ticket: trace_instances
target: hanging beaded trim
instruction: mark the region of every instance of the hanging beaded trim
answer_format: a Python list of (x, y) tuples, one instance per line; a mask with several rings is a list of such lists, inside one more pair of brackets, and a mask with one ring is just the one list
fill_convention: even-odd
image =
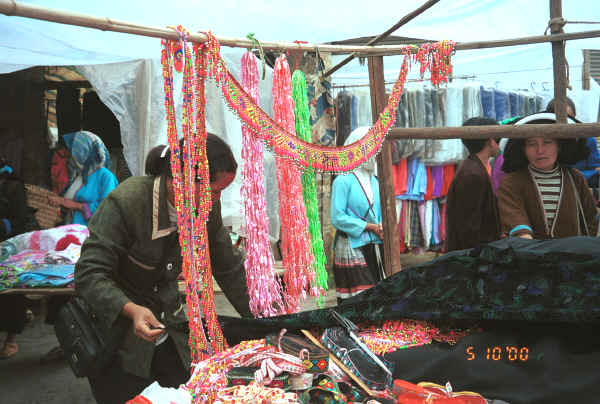
[(456, 329), (441, 329), (426, 321), (410, 320), (406, 319), (404, 320), (387, 320), (363, 327), (359, 324), (360, 330), (359, 335), (367, 347), (377, 354), (382, 355), (396, 350), (428, 344), (433, 340), (454, 345), (464, 337), (478, 331), (477, 327), (460, 330)]
[[(250, 309), (255, 317), (269, 317), (284, 312), (284, 307), (282, 299), (282, 287), (273, 270), (273, 262), (268, 235), (269, 221), (266, 209), (265, 191), (263, 185), (263, 144), (246, 126), (242, 124), (242, 157), (243, 161), (242, 174), (242, 194), (244, 201), (244, 228), (247, 241), (245, 265), (246, 273), (246, 280), (250, 303)], [(243, 87), (251, 96), (256, 103), (259, 99), (258, 84), (258, 71), (254, 54), (247, 51), (242, 57), (241, 64), (241, 78)]]
[(411, 53), (413, 46), (406, 46), (405, 57), (398, 78), (388, 99), (388, 104), (380, 114), (378, 120), (362, 139), (352, 144), (341, 147), (329, 147), (312, 144), (299, 139), (279, 125), (262, 110), (243, 89), (227, 69), (225, 63), (220, 56), (220, 44), (211, 32), (205, 32), (208, 38), (206, 44), (210, 74), (221, 88), (223, 94), (230, 108), (249, 128), (253, 133), (264, 141), (268, 147), (281, 157), (289, 158), (303, 167), (308, 167), (311, 162), (314, 169), (330, 172), (343, 172), (352, 170), (365, 162), (378, 152), (389, 129), (395, 121), (395, 111), (401, 96), (411, 60), (420, 63), (423, 75), (427, 69), (431, 72), (431, 79), (434, 84), (446, 82), (451, 70), (451, 56), (454, 50), (454, 43), (450, 41), (424, 44), (415, 55)]
[[(204, 58), (197, 58), (194, 66), (190, 50), (186, 43), (188, 32), (180, 26), (175, 29), (181, 37), (179, 41), (164, 41), (161, 56), (163, 70), (167, 127), (167, 132), (171, 155), (170, 161), (172, 174), (182, 259), (182, 269), (186, 282), (186, 297), (190, 330), (189, 341), (192, 360), (196, 362), (214, 353), (224, 349), (225, 343), (216, 315), (212, 285), (212, 274), (208, 249), (208, 240), (205, 224), (211, 208), (211, 198), (206, 151), (206, 138), (204, 108), (204, 76), (199, 77), (194, 87), (193, 82), (194, 69), (206, 64)], [(175, 54), (181, 47), (183, 56), (183, 87), (184, 101), (182, 117), (182, 130), (186, 145), (185, 150), (180, 150), (177, 132), (173, 93), (173, 65)], [(209, 345), (202, 322), (202, 313), (205, 319), (211, 340)], [(196, 201), (196, 186), (201, 188), (200, 199)], [(194, 97), (198, 103), (194, 107)], [(202, 289), (201, 297), (197, 290)], [(195, 107), (198, 115), (194, 116)], [(192, 131), (195, 120), (196, 126)]]
[[(327, 278), (326, 261), (321, 230), (321, 225), (319, 217), (315, 173), (310, 161), (309, 165), (302, 174), (302, 188), (309, 228), (313, 258), (313, 266), (316, 276), (316, 285), (319, 296), (317, 300), (318, 305), (322, 306), (324, 302), (324, 295), (327, 288)], [(297, 136), (308, 143), (312, 143), (312, 137), (310, 123), (310, 116), (307, 97), (306, 80), (302, 71), (296, 70), (292, 76), (292, 94), (294, 102), (294, 106), (296, 129)]]
[[(308, 232), (308, 224), (302, 192), (301, 175), (298, 166), (287, 159), (277, 157), (276, 159), (280, 216), (281, 220), (281, 236), (282, 262), (284, 269), (285, 296), (284, 296), (287, 312), (292, 314), (300, 309), (300, 301), (306, 298), (307, 290), (312, 297), (318, 295), (315, 285), (315, 275), (312, 269), (312, 254), (310, 248), (310, 236)], [(295, 124), (290, 72), (286, 57), (282, 54), (276, 60), (273, 73), (273, 108), (275, 121), (289, 133), (295, 136)]]

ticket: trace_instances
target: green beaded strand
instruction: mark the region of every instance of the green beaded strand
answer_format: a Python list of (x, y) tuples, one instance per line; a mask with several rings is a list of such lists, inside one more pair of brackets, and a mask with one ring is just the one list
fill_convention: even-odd
[[(316, 285), (319, 291), (319, 296), (317, 303), (321, 306), (324, 302), (324, 293), (328, 289), (327, 282), (326, 258), (324, 252), (324, 247), (318, 210), (318, 202), (317, 198), (315, 173), (311, 161), (302, 174), (303, 198), (305, 203), (311, 241), (312, 251), (314, 258), (313, 264), (316, 275)], [(297, 137), (306, 142), (312, 143), (312, 137), (310, 123), (310, 117), (307, 97), (306, 80), (304, 75), (300, 70), (296, 70), (292, 76), (292, 96), (294, 101), (295, 123)]]

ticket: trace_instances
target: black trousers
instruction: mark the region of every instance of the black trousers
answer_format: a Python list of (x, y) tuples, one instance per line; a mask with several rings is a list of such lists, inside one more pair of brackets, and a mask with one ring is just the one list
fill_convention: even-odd
[(151, 367), (151, 377), (147, 379), (125, 372), (116, 360), (105, 370), (101, 376), (93, 378), (89, 377), (88, 379), (94, 398), (98, 404), (123, 404), (140, 393), (148, 386), (156, 381), (163, 387), (177, 387), (188, 380), (190, 376), (190, 372), (183, 366), (172, 339), (168, 338), (164, 343), (156, 347)]
[(2, 331), (15, 334), (19, 334), (23, 331), (26, 321), (26, 297), (22, 294), (9, 294), (5, 295), (0, 295), (0, 332)]

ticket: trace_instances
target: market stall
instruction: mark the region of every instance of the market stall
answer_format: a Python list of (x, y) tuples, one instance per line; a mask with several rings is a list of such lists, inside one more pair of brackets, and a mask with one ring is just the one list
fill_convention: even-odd
[[(194, 402), (251, 402), (260, 399), (273, 402), (313, 402), (323, 395), (338, 402), (361, 401), (367, 398), (403, 402), (450, 399), (454, 402), (485, 403), (483, 396), (472, 392), (453, 392), (453, 386), (481, 392), (489, 398), (506, 398), (512, 402), (546, 402), (556, 398), (563, 401), (577, 392), (587, 397), (597, 382), (585, 371), (580, 354), (592, 359), (599, 349), (587, 339), (577, 352), (561, 349), (565, 344), (562, 325), (568, 323), (585, 335), (593, 335), (597, 320), (597, 240), (591, 239), (564, 241), (568, 245), (506, 240), (475, 250), (449, 254), (422, 267), (401, 270), (393, 188), (390, 138), (456, 138), (465, 134), (464, 129), (390, 129), (403, 88), (410, 61), (430, 70), (433, 85), (448, 81), (453, 50), (553, 41), (555, 52), (557, 114), (559, 122), (565, 121), (564, 53), (561, 57), (562, 40), (578, 37), (561, 33), (562, 27), (554, 20), (551, 36), (487, 43), (455, 44), (447, 40), (415, 47), (331, 47), (331, 51), (354, 51), (369, 57), (373, 126), (363, 139), (346, 147), (328, 148), (314, 145), (295, 136), (303, 126), (294, 121), (289, 68), (283, 55), (275, 69), (273, 119), (257, 105), (251, 80), (257, 76), (255, 57), (249, 52), (251, 70), (241, 84), (231, 75), (219, 52), (222, 45), (262, 48), (317, 50), (325, 47), (300, 44), (262, 43), (240, 40), (220, 40), (210, 33), (192, 34), (180, 27), (174, 30), (151, 29), (124, 23), (77, 18), (6, 2), (0, 9), (7, 13), (164, 38), (162, 56), (169, 142), (176, 189), (186, 280), (192, 293), (187, 294), (191, 330), (196, 345), (191, 347), (195, 371), (185, 387)], [(274, 278), (272, 263), (260, 255), (265, 239), (249, 241), (259, 254), (256, 264), (245, 269), (255, 273), (248, 285), (253, 314), (259, 318), (252, 320), (218, 319), (214, 311), (212, 288), (197, 289), (211, 280), (203, 221), (211, 207), (207, 194), (201, 196), (199, 213), (186, 206), (183, 200), (195, 200), (186, 184), (197, 176), (206, 180), (204, 82), (207, 76), (217, 83), (227, 103), (243, 124), (246, 151), (264, 142), (277, 156), (284, 251), (284, 289)], [(312, 263), (318, 254), (308, 242), (316, 233), (309, 234), (308, 199), (301, 199), (300, 171), (348, 172), (377, 155), (380, 172), (387, 279), (342, 306), (339, 317), (326, 310), (283, 316), (297, 311), (299, 301), (307, 295), (321, 298), (326, 284)], [(173, 69), (184, 75), (183, 136), (197, 148), (180, 153), (173, 96)], [(477, 137), (534, 137), (539, 127), (470, 127), (468, 132)], [(405, 54), (405, 60), (391, 95), (386, 97), (383, 76), (383, 59), (382, 54)], [(598, 124), (568, 125), (545, 126), (549, 137), (597, 136)], [(555, 379), (568, 372), (575, 375), (572, 365), (582, 372), (572, 378), (580, 386), (567, 388), (564, 396), (560, 383), (545, 383), (545, 378)], [(533, 376), (531, 390), (526, 389), (524, 376), (502, 379), (518, 365), (524, 368), (522, 375)], [(560, 348), (545, 356), (551, 349), (541, 348), (545, 337)], [(560, 2), (552, 1), (552, 18), (560, 19)], [(508, 367), (498, 368), (499, 377), (489, 367), (503, 358)], [(264, 214), (249, 224), (265, 229)], [(282, 329), (300, 331), (299, 339), (285, 336)], [(246, 177), (248, 187), (263, 179), (254, 171), (255, 178)], [(249, 192), (248, 199), (261, 206), (260, 195)], [(304, 376), (315, 367), (327, 376)], [(435, 344), (425, 348), (432, 341), (455, 344), (453, 349)], [(479, 333), (477, 322), (494, 321)], [(282, 391), (292, 383), (299, 394)], [(159, 399), (136, 397), (132, 403)], [(538, 353), (537, 362), (529, 362), (529, 354)], [(439, 385), (408, 383), (433, 380)], [(536, 322), (551, 322), (549, 328), (540, 327)], [(530, 390), (531, 397), (512, 393)], [(355, 339), (355, 333), (366, 332), (362, 340)], [(525, 339), (529, 326), (534, 340)], [(466, 363), (457, 362), (456, 357), (464, 355)], [(513, 271), (522, 265), (530, 271)], [(187, 163), (182, 171), (179, 156)], [(600, 36), (597, 32), (579, 35)]]

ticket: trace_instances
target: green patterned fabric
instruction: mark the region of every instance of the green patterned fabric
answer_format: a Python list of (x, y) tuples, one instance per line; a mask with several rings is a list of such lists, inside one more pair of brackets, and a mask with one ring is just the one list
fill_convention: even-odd
[[(512, 320), (600, 324), (600, 239), (593, 237), (573, 237), (569, 238), (543, 241), (510, 238), (487, 244), (475, 249), (451, 252), (427, 263), (404, 270), (380, 282), (372, 288), (346, 301), (335, 309), (355, 323), (405, 318), (427, 320), (463, 320), (475, 322), (483, 320)], [(327, 308), (284, 316), (260, 319), (222, 319), (227, 337), (235, 339), (239, 329), (248, 338), (257, 338), (267, 330), (308, 328), (313, 327), (326, 328), (336, 324)]]

